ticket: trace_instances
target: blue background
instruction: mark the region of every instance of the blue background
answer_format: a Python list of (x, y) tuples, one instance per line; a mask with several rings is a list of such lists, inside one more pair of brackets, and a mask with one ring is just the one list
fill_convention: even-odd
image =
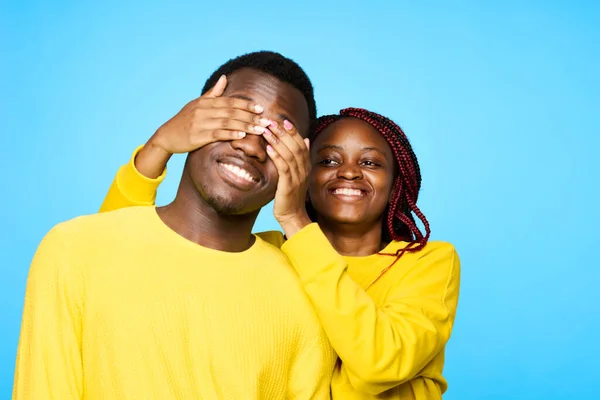
[[(367, 107), (397, 120), (412, 141), (423, 168), (424, 181), (420, 205), (433, 226), (433, 238), (454, 242), (462, 258), (462, 286), (458, 317), (447, 353), (446, 374), (451, 386), (444, 399), (596, 399), (600, 380), (599, 261), (598, 160), (600, 99), (600, 6), (591, 1), (418, 2), (400, 1), (312, 1), (202, 2), (116, 1), (4, 1), (0, 3), (0, 126), (2, 148), (0, 299), (0, 399), (10, 396), (26, 277), (30, 260), (42, 236), (56, 223), (81, 214), (96, 212), (119, 165), (127, 161), (132, 151), (187, 102), (197, 96), (208, 74), (229, 58), (252, 50), (273, 49), (299, 61), (313, 80), (320, 114), (335, 112), (346, 106)], [(182, 164), (182, 156), (172, 161), (169, 174), (157, 201), (164, 204), (174, 195)], [(256, 230), (278, 228), (267, 207), (262, 214)]]

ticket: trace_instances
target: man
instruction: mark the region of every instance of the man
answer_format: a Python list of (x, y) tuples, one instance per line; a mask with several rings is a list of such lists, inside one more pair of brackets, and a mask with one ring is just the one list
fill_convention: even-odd
[(258, 52), (232, 59), (217, 70), (206, 82), (202, 97), (191, 102), (158, 130), (142, 151), (163, 155), (189, 151), (183, 174), (175, 200), (165, 207), (132, 207), (109, 213), (81, 217), (55, 226), (41, 242), (30, 268), (17, 362), (13, 399), (314, 399), (329, 398), (329, 386), (335, 358), (316, 317), (285, 257), (279, 250), (250, 233), (261, 208), (275, 197), (279, 173), (267, 153), (267, 146), (262, 133), (275, 131), (305, 148), (297, 162), (307, 162), (306, 146), (302, 142), (316, 116), (311, 82), (298, 65), (276, 53)]

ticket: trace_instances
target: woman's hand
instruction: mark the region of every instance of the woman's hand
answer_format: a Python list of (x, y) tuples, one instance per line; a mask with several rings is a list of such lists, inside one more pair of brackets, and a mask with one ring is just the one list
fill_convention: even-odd
[(268, 144), (267, 153), (274, 163), (278, 171), (279, 177), (277, 189), (274, 201), (274, 207), (273, 212), (275, 217), (280, 224), (288, 239), (305, 226), (311, 223), (307, 213), (305, 205), (310, 169), (309, 140), (302, 138), (295, 128), (289, 121), (285, 120), (282, 127), (273, 120), (263, 135)]

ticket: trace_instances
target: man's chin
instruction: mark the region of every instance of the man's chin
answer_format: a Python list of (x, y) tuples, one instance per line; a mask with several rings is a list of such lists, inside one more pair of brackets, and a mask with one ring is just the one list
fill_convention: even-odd
[(263, 206), (253, 205), (248, 202), (242, 201), (230, 201), (232, 199), (220, 198), (209, 199), (209, 203), (215, 211), (219, 214), (223, 216), (240, 216), (258, 213)]

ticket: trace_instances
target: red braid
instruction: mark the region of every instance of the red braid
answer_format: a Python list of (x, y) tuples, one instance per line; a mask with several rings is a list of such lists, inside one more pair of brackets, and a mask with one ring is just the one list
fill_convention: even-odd
[[(345, 117), (353, 117), (367, 122), (380, 132), (389, 144), (397, 164), (399, 173), (395, 181), (389, 200), (387, 214), (384, 220), (386, 236), (395, 241), (407, 241), (408, 245), (392, 254), (384, 253), (379, 254), (394, 256), (395, 260), (390, 266), (386, 267), (369, 287), (379, 280), (400, 258), (404, 253), (421, 250), (426, 244), (430, 236), (430, 226), (425, 216), (416, 204), (421, 184), (421, 174), (417, 158), (403, 130), (391, 120), (379, 114), (361, 108), (347, 108), (340, 111), (339, 115), (328, 115), (320, 117), (317, 121), (313, 138), (331, 124)], [(421, 232), (415, 222), (413, 214), (421, 221), (425, 229), (425, 233)]]

